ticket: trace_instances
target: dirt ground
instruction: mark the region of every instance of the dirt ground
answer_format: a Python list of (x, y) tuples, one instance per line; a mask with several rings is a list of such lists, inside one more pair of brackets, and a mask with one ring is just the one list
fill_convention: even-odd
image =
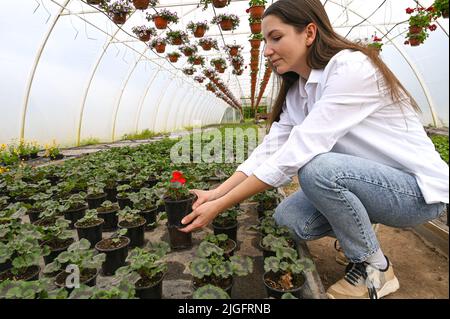
[[(379, 241), (386, 256), (388, 256), (394, 268), (395, 273), (400, 283), (400, 289), (395, 293), (386, 297), (386, 299), (449, 299), (449, 262), (448, 257), (424, 242), (419, 236), (409, 229), (398, 229), (380, 225), (377, 232)], [(311, 241), (307, 243), (309, 249), (313, 258), (324, 287), (326, 289), (343, 277), (345, 267), (339, 264), (335, 261), (336, 253), (334, 246), (334, 238), (327, 237), (319, 240)], [(294, 192), (298, 189), (298, 184), (294, 183), (284, 189), (287, 194)]]

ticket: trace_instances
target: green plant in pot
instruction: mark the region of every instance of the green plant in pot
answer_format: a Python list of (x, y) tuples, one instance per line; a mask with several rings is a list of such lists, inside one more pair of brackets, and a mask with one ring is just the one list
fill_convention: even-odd
[(145, 249), (139, 248), (134, 248), (130, 253), (126, 260), (129, 265), (119, 268), (116, 272), (116, 277), (127, 276), (132, 273), (137, 273), (139, 277), (135, 284), (136, 296), (142, 299), (162, 299), (162, 283), (165, 275), (168, 269), (167, 263), (163, 261), (163, 257), (170, 251), (169, 245), (164, 242), (160, 242)]
[(224, 256), (227, 258), (233, 256), (234, 252), (237, 247), (237, 245), (235, 241), (230, 238), (229, 238), (227, 234), (220, 234), (216, 235), (209, 233), (211, 234), (206, 235), (204, 239), (204, 241), (206, 241), (214, 244), (224, 250)]
[(69, 227), (69, 221), (62, 218), (58, 218), (54, 224), (45, 226), (38, 226), (37, 229), (41, 232), (42, 236), (42, 244), (49, 246), (51, 251), (49, 255), (44, 257), (45, 264), (51, 263), (59, 254), (67, 249), (74, 241), (72, 232), (68, 229)]
[(98, 213), (96, 209), (88, 209), (83, 217), (75, 223), (75, 227), (77, 231), (78, 237), (81, 241), (82, 238), (87, 239), (90, 243), (91, 247), (94, 247), (96, 243), (102, 239), (102, 225), (104, 224), (104, 220), (98, 217)]
[(140, 215), (139, 210), (128, 208), (130, 207), (126, 207), (118, 212), (119, 222), (118, 224), (120, 228), (124, 228), (127, 229), (127, 236), (130, 240), (130, 247), (142, 247), (144, 244), (144, 229), (146, 221), (145, 218)]
[(282, 199), (282, 195), (278, 193), (276, 189), (271, 189), (273, 190), (268, 190), (257, 194), (253, 196), (253, 200), (257, 202), (258, 204), (257, 209), (258, 213), (258, 217), (262, 217), (263, 212), (268, 210), (272, 210), (276, 208), (278, 204), (281, 200)]
[(130, 199), (133, 203), (133, 207), (138, 210), (141, 215), (145, 218), (146, 222), (145, 229), (150, 230), (156, 226), (158, 210), (158, 206), (159, 196), (154, 192), (156, 191), (148, 188), (144, 188), (138, 193), (134, 193), (129, 195)]
[(193, 277), (193, 284), (195, 289), (196, 289), (207, 284), (211, 284), (219, 287), (225, 290), (230, 296), (232, 287), (234, 275), (241, 276), (245, 276), (253, 271), (253, 262), (249, 257), (235, 256), (231, 256), (228, 261), (224, 255), (224, 250), (216, 245), (209, 242), (203, 241), (200, 244), (197, 250), (197, 257), (193, 259), (189, 266)]
[(193, 299), (230, 299), (229, 295), (226, 291), (219, 287), (209, 284), (207, 284), (197, 289), (193, 294)]
[(119, 268), (125, 265), (125, 261), (128, 254), (128, 248), (130, 241), (129, 237), (123, 236), (127, 233), (127, 229), (120, 229), (111, 235), (111, 237), (103, 239), (95, 245), (95, 249), (101, 253), (106, 253), (106, 259), (102, 266), (102, 274), (105, 276), (109, 276), (114, 275), (115, 271)]
[(276, 249), (280, 247), (285, 247), (296, 248), (295, 242), (293, 240), (289, 240), (289, 241), (284, 237), (277, 237), (272, 234), (266, 235), (268, 236), (263, 237), (261, 241), (260, 242), (260, 246), (263, 251), (263, 254), (264, 258), (271, 257), (269, 256), (274, 256), (276, 253)]
[(314, 266), (311, 260), (306, 258), (299, 259), (297, 251), (291, 248), (279, 247), (276, 250), (276, 255), (269, 257), (264, 260), (264, 268), (265, 272), (263, 276), (263, 280), (269, 297), (280, 299), (284, 293), (290, 293), (298, 298), (302, 298), (302, 287), (305, 282), (304, 271), (311, 270)]
[(113, 231), (117, 229), (118, 219), (117, 213), (120, 209), (119, 205), (108, 200), (102, 203), (102, 204), (97, 210), (98, 213), (100, 218), (104, 220), (103, 229), (103, 231)]
[(70, 294), (68, 299), (135, 299), (135, 293), (134, 284), (132, 284), (133, 280), (128, 279), (119, 282), (118, 284), (110, 284), (106, 286), (100, 286), (90, 287), (86, 285), (82, 284), (79, 288), (73, 290)]
[(237, 223), (238, 209), (232, 208), (221, 213), (213, 220), (212, 224), (215, 235), (222, 234), (227, 234), (229, 238), (230, 238), (236, 242), (237, 240), (237, 231), (238, 221)]
[(94, 209), (100, 207), (102, 203), (106, 200), (107, 196), (106, 191), (105, 193), (104, 189), (106, 185), (107, 184), (100, 182), (89, 183), (88, 187), (86, 199), (87, 203), (88, 203), (89, 209)]
[(40, 272), (40, 260), (41, 256), (47, 256), (50, 252), (49, 247), (40, 245), (38, 241), (42, 239), (42, 234), (30, 225), (19, 228), (12, 239), (6, 243), (0, 242), (0, 264), (4, 269), (4, 271), (0, 273), (0, 282), (1, 282), (7, 279), (14, 280), (19, 280), (30, 281), (37, 280)]
[(128, 207), (132, 207), (132, 203), (130, 199), (129, 200), (129, 195), (131, 192), (131, 186), (127, 184), (124, 184), (117, 187), (117, 200), (120, 208), (123, 209), (128, 206)]
[(51, 194), (43, 193), (40, 193), (33, 195), (32, 198), (34, 202), (33, 204), (27, 204), (24, 206), (28, 209), (27, 213), (31, 224), (39, 219), (39, 215), (49, 206), (56, 204), (56, 202), (55, 201), (50, 199), (51, 198)]
[(175, 226), (180, 227), (184, 226), (181, 222), (182, 219), (192, 211), (192, 206), (194, 195), (190, 193), (186, 185), (186, 180), (181, 171), (175, 171), (172, 173), (172, 177), (169, 182), (165, 184), (166, 192), (164, 198), (165, 208), (167, 213), (168, 219), (168, 224), (171, 226)]
[[(76, 289), (74, 285), (82, 283), (91, 286), (96, 286), (96, 279), (100, 268), (107, 256), (103, 253), (97, 253), (94, 249), (90, 249), (90, 242), (86, 239), (83, 238), (79, 241), (75, 242), (68, 247), (67, 251), (60, 253), (52, 263), (46, 265), (44, 269), (44, 273), (53, 273), (60, 271), (55, 280), (55, 285), (61, 288), (65, 287), (66, 289), (70, 290), (74, 288)], [(79, 281), (78, 283), (65, 280), (73, 273), (79, 274)]]
[(71, 195), (68, 199), (62, 201), (64, 213), (65, 218), (70, 221), (70, 229), (74, 229), (74, 225), (76, 221), (80, 219), (84, 216), (85, 212), (88, 208), (88, 206), (85, 200), (86, 196), (84, 192), (79, 192), (81, 193)]
[(32, 281), (22, 281), (6, 280), (0, 284), (0, 299), (65, 299), (68, 297), (68, 293), (65, 289), (59, 288), (55, 288), (50, 279), (46, 278), (41, 278), (43, 279)]

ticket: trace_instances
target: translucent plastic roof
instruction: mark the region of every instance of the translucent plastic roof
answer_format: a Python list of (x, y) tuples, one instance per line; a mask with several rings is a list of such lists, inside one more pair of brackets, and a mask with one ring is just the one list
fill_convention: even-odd
[[(164, 54), (157, 53), (133, 34), (132, 27), (140, 25), (154, 25), (145, 19), (146, 12), (135, 11), (120, 28), (110, 20), (104, 12), (79, 0), (1, 0), (0, 25), (0, 126), (0, 144), (22, 137), (44, 143), (56, 138), (62, 145), (74, 145), (91, 137), (106, 141), (119, 139), (122, 135), (148, 129), (154, 131), (172, 131), (188, 126), (239, 120), (239, 112), (235, 105), (230, 105), (205, 89), (205, 85), (195, 82), (192, 76), (185, 75), (181, 69), (190, 66), (184, 56), (176, 63), (169, 62)], [(438, 126), (448, 126), (449, 94), (449, 65), (448, 19), (439, 19), (437, 28), (420, 47), (411, 47), (404, 44), (408, 17), (404, 8), (416, 6), (416, 1), (380, 0), (374, 1), (352, 0), (324, 0), (325, 7), (336, 30), (351, 39), (369, 39), (375, 34), (383, 39), (382, 58), (412, 93), (423, 110), (423, 123)], [(250, 58), (248, 1), (232, 0), (229, 6), (215, 10), (211, 5), (205, 10), (198, 6), (199, 1), (179, 0), (160, 0), (155, 9), (149, 7), (148, 12), (153, 13), (164, 8), (177, 13), (180, 20), (177, 24), (169, 26), (171, 30), (185, 30), (190, 21), (210, 21), (216, 15), (222, 13), (235, 13), (240, 19), (240, 25), (235, 31), (221, 31), (218, 26), (211, 24), (206, 36), (217, 39), (220, 50), (202, 51), (198, 53), (206, 58), (206, 68), (212, 58), (228, 58), (222, 46), (233, 43), (242, 45), (245, 65), (250, 64)], [(231, 66), (219, 77), (242, 105), (247, 105), (250, 94), (250, 66), (239, 76), (233, 75)], [(271, 102), (275, 96), (275, 87), (271, 80), (265, 92), (263, 102)], [(259, 76), (257, 90), (264, 71), (264, 60), (261, 47)], [(418, 1), (426, 8), (434, 1)], [(188, 32), (191, 44), (198, 41)], [(169, 45), (166, 52), (173, 51), (177, 47)], [(158, 30), (158, 34), (164, 35), (168, 30)], [(201, 74), (202, 68), (197, 68), (197, 74)]]

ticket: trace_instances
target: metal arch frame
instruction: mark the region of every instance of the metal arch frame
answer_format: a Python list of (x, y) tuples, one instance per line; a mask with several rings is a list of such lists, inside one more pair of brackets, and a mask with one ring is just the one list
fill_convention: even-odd
[(138, 106), (138, 112), (136, 117), (135, 126), (135, 132), (137, 135), (138, 131), (139, 124), (141, 117), (141, 115), (144, 103), (148, 93), (154, 82), (154, 81), (161, 70), (162, 69), (157, 69), (155, 73), (148, 83), (144, 93), (141, 98), (141, 100)]
[(186, 109), (184, 113), (184, 115), (181, 121), (181, 127), (190, 126), (191, 126), (192, 122), (190, 119), (190, 117), (192, 114), (193, 110), (195, 107), (199, 102), (201, 98), (201, 95), (198, 95), (198, 97), (195, 101), (191, 101), (191, 105), (189, 105)]
[[(180, 111), (180, 109), (178, 109), (179, 111), (178, 116), (176, 116), (174, 124), (174, 130), (178, 130), (183, 128), (182, 125), (182, 123), (180, 123), (180, 119), (183, 119), (189, 104), (193, 102), (192, 101), (195, 96), (193, 89), (192, 91), (192, 95), (191, 95), (186, 103), (183, 103), (183, 106)], [(182, 105), (180, 102), (180, 106)]]
[[(157, 110), (157, 113), (155, 119), (155, 127), (158, 121), (159, 122), (164, 125), (161, 125), (161, 131), (165, 132), (165, 131), (167, 127), (167, 122), (170, 114), (171, 108), (171, 103), (175, 103), (179, 100), (182, 95), (181, 88), (183, 88), (183, 81), (181, 81), (179, 86), (176, 88), (176, 92), (174, 96), (172, 96), (172, 99), (167, 101), (164, 105), (169, 105), (168, 107), (169, 109), (162, 113), (163, 120), (159, 121), (158, 120), (160, 115), (160, 111), (163, 107), (160, 105)], [(177, 80), (176, 78), (174, 82), (177, 82), (178, 78)], [(161, 104), (163, 103), (161, 100)]]
[[(175, 118), (178, 113), (178, 111), (182, 102), (188, 95), (190, 93), (192, 94), (191, 88), (185, 88), (185, 92), (180, 98), (177, 102), (174, 107), (173, 106), (169, 112), (168, 112), (165, 120), (165, 124), (163, 128), (163, 131), (167, 131), (169, 126), (168, 121), (174, 117), (174, 113), (175, 114)], [(171, 121), (173, 130), (175, 127), (175, 122), (177, 121)]]
[[(163, 89), (158, 96), (157, 100), (159, 101), (162, 97), (164, 93)], [(139, 115), (139, 121), (140, 123), (140, 119), (142, 114), (142, 109), (141, 107), (141, 111)], [(151, 85), (150, 84), (148, 88), (149, 90), (152, 85), (152, 84)], [(145, 94), (146, 96), (148, 93), (148, 89), (147, 91)], [(154, 104), (150, 105), (150, 107), (154, 106), (152, 105)], [(147, 127), (150, 128), (150, 125)], [(155, 77), (154, 80), (156, 77), (155, 75)], [(162, 79), (165, 80), (167, 79)], [(153, 83), (153, 81), (151, 82)]]
[[(191, 111), (191, 110), (194, 106), (199, 100), (199, 99), (203, 96), (199, 95), (192, 94), (192, 96), (188, 103), (187, 102), (185, 106), (182, 110), (182, 116), (178, 117), (180, 118), (177, 117), (176, 126), (177, 129), (182, 129), (187, 125), (189, 124), (187, 120), (187, 113)], [(194, 97), (197, 97), (197, 99), (194, 99)], [(195, 104), (194, 102), (195, 100)]]
[(155, 108), (156, 113), (154, 117), (152, 118), (152, 122), (149, 126), (149, 129), (150, 127), (152, 131), (155, 131), (155, 126), (158, 114), (158, 112), (161, 102), (167, 93), (168, 92), (170, 91), (170, 87), (176, 82), (174, 81), (170, 81), (173, 80), (169, 77), (168, 79), (170, 83), (166, 88), (167, 89), (163, 90), (162, 91), (155, 106), (156, 110)]
[[(116, 128), (118, 113), (123, 95), (126, 88), (131, 77), (142, 58), (142, 54), (137, 60), (134, 65), (130, 70), (124, 82), (120, 91), (119, 98), (118, 96), (117, 102), (114, 108), (114, 113), (112, 129), (111, 136), (112, 136), (112, 140), (114, 143), (115, 139)], [(146, 47), (143, 53), (144, 54), (148, 49), (148, 47)]]
[[(376, 29), (392, 43), (396, 49), (402, 56), (408, 64), (413, 72), (420, 85), (427, 100), (428, 104), (432, 117), (434, 126), (438, 127), (437, 126), (437, 118), (433, 101), (427, 85), (422, 77), (419, 73), (415, 65), (407, 55), (395, 42), (390, 39), (387, 34), (377, 26), (373, 24), (367, 19), (365, 20)], [(329, 0), (329, 2), (342, 7), (359, 17), (364, 19), (364, 17), (357, 13), (353, 10), (338, 3), (333, 0)]]
[(71, 0), (65, 0), (60, 10), (51, 23), (36, 54), (34, 62), (27, 81), (25, 97), (23, 102), (22, 111), (20, 131), (20, 140), (24, 139), (26, 116), (28, 108), (31, 89), (36, 72), (38, 66), (43, 52), (50, 37), (61, 15)]

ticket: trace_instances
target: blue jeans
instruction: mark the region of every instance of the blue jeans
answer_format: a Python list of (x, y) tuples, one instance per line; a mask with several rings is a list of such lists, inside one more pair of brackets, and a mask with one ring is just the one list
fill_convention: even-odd
[(424, 199), (414, 176), (397, 169), (369, 160), (349, 155), (331, 152), (318, 155), (299, 170), (298, 175), (301, 189), (281, 202), (275, 211), (274, 217), (277, 224), (289, 227), (299, 240), (312, 240), (327, 236), (333, 236), (337, 238), (346, 256), (351, 262), (358, 263), (364, 261), (379, 249), (379, 244), (372, 227), (372, 223), (379, 223), (394, 227), (411, 227), (439, 217), (445, 207), (445, 203), (427, 204)]

